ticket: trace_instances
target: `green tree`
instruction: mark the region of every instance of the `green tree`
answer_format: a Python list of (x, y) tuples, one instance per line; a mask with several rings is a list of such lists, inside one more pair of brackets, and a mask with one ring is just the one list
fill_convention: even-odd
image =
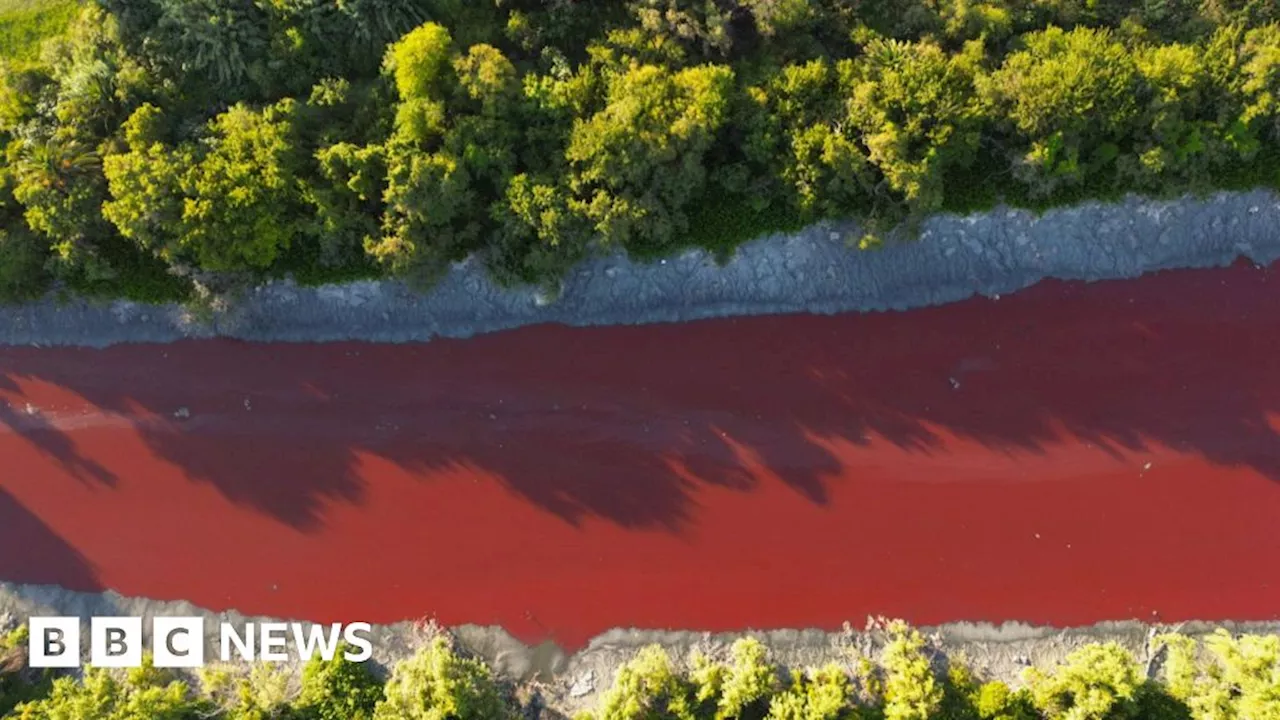
[(519, 165), (517, 153), (522, 141), (519, 121), (525, 101), (514, 65), (498, 50), (490, 45), (476, 44), (460, 55), (453, 53), (450, 35), (443, 27), (429, 22), (403, 38), (388, 52), (387, 71), (394, 79), (400, 100), (396, 113), (396, 130), (387, 147), (386, 211), (381, 238), (367, 242), (367, 251), (394, 272), (419, 281), (429, 281), (439, 275), (447, 264), (487, 248), (486, 236), (493, 231), (493, 218)]
[(1163, 666), (1165, 684), (1170, 694), (1188, 705), (1194, 720), (1239, 720), (1280, 717), (1280, 636), (1232, 635), (1223, 630), (1219, 630), (1202, 641), (1206, 656), (1202, 662), (1197, 652), (1199, 648), (1194, 639), (1179, 635), (1167, 635), (1157, 638), (1155, 647), (1164, 649), (1166, 654)]
[(936, 715), (941, 706), (943, 691), (934, 674), (929, 659), (925, 654), (926, 642), (918, 630), (908, 627), (903, 621), (893, 621), (886, 627), (888, 642), (882, 652), (881, 663), (884, 674), (884, 715), (886, 720), (928, 720)]
[(770, 702), (768, 720), (843, 720), (853, 715), (851, 702), (853, 693), (852, 683), (844, 669), (837, 665), (831, 664), (819, 669), (807, 672), (793, 671), (789, 687), (774, 696)]
[(695, 57), (706, 59), (720, 59), (730, 56), (733, 44), (732, 17), (730, 3), (719, 3), (714, 0), (632, 0), (630, 6), (635, 14), (645, 35), (682, 45)]
[(1007, 56), (998, 70), (978, 80), (981, 95), (1013, 126), (1014, 172), (1028, 185), (1033, 194), (1047, 195), (1065, 185), (1079, 184), (1089, 175), (1106, 171), (1119, 153), (1120, 145), (1133, 130), (1141, 81), (1131, 52), (1107, 30), (1078, 28), (1069, 32), (1053, 27), (1022, 37), (1025, 48)]
[(1245, 109), (1243, 119), (1246, 124), (1257, 129), (1258, 135), (1272, 142), (1280, 142), (1280, 24), (1273, 24), (1251, 30), (1245, 36), (1241, 55), (1242, 87), (1248, 103)]
[(264, 83), (268, 80), (266, 62), (267, 52), (271, 42), (270, 17), (261, 5), (253, 0), (156, 0), (159, 14), (152, 36), (156, 42), (154, 56), (157, 61), (173, 68), (179, 76), (206, 83), (212, 79), (217, 90), (238, 94), (244, 93), (253, 83)]
[(571, 169), (571, 187), (575, 195), (574, 208), (592, 221), (595, 230), (607, 241), (631, 250), (657, 251), (672, 246), (687, 228), (686, 205), (702, 193), (706, 180), (705, 156), (726, 117), (733, 86), (733, 72), (725, 66), (703, 65), (673, 73), (656, 65), (637, 65), (609, 79), (606, 107), (589, 118), (575, 123), (566, 153)]
[(668, 654), (659, 646), (650, 646), (643, 649), (631, 660), (619, 668), (611, 688), (605, 695), (598, 712), (581, 714), (577, 720), (695, 720), (696, 705), (690, 685), (675, 669)]
[(108, 276), (113, 272), (99, 257), (96, 241), (106, 230), (99, 210), (107, 189), (97, 150), (81, 140), (60, 136), (42, 140), (22, 139), (12, 142), (8, 149), (8, 160), (15, 183), (12, 188), (13, 197), (23, 206), (26, 225), (49, 243), (58, 266), (67, 272), (84, 270), (95, 276)]
[(1134, 701), (1142, 682), (1138, 667), (1130, 652), (1117, 643), (1087, 645), (1070, 653), (1052, 675), (1034, 668), (1028, 669), (1025, 676), (1036, 706), (1048, 719), (1079, 720), (1098, 720), (1133, 717), (1137, 707)]
[(572, 209), (569, 191), (551, 178), (540, 178), (522, 173), (510, 179), (503, 202), (496, 203), (492, 212), (497, 225), (492, 248), (487, 260), (497, 279), (505, 283), (536, 283), (559, 279), (574, 263), (582, 258), (591, 235), (590, 223)]
[(424, 22), (426, 18), (423, 5), (413, 0), (347, 0), (343, 2), (328, 0), (273, 0), (274, 9), (286, 29), (296, 31), (298, 38), (297, 51), (301, 61), (307, 63), (315, 73), (323, 75), (366, 75), (376, 70), (387, 46)]
[(151, 92), (151, 80), (142, 66), (123, 47), (115, 17), (95, 6), (89, 5), (80, 12), (65, 34), (46, 41), (42, 55), (44, 69), (36, 72), (47, 77), (49, 94), (43, 98), (40, 121), (47, 129), (56, 125), (61, 135), (71, 134), (86, 142), (101, 140), (113, 132), (143, 96)]
[(379, 145), (361, 146), (351, 143), (339, 143), (319, 149), (314, 156), (319, 167), (318, 176), (306, 178), (303, 196), (316, 213), (312, 234), (318, 237), (321, 252), (320, 263), (330, 266), (352, 265), (359, 262), (363, 256), (366, 242), (375, 242), (380, 233), (380, 223), (383, 211), (383, 194), (386, 177), (385, 147)]
[(444, 27), (436, 23), (426, 23), (411, 31), (392, 46), (387, 55), (385, 66), (394, 78), (396, 88), (402, 101), (406, 101), (441, 97), (452, 76), (450, 72), (453, 46), (450, 32)]
[(304, 667), (301, 693), (296, 705), (309, 720), (366, 720), (372, 717), (378, 702), (383, 696), (382, 684), (368, 669), (365, 665), (347, 660), (345, 654), (347, 647), (341, 644), (332, 660), (315, 657)]
[(1012, 690), (1004, 682), (990, 681), (979, 686), (974, 702), (978, 715), (985, 720), (1036, 720), (1038, 716), (1033, 705), (1030, 694), (1024, 689)]
[(184, 218), (184, 184), (195, 163), (191, 147), (172, 148), (164, 143), (166, 118), (160, 109), (150, 104), (145, 104), (134, 112), (124, 124), (123, 133), (127, 151), (107, 155), (103, 160), (103, 167), (111, 198), (101, 206), (104, 217), (115, 225), (120, 234), (148, 251), (171, 259), (180, 252)]
[(486, 198), (500, 198), (518, 166), (518, 153), (523, 141), (520, 125), (523, 96), (515, 67), (501, 52), (492, 46), (481, 44), (473, 46), (453, 62), (459, 91), (450, 108), (453, 123), (443, 140), (446, 151), (461, 159), (473, 177), (487, 184), (482, 191)]
[(812, 0), (748, 0), (745, 5), (750, 11), (752, 19), (758, 31), (765, 37), (776, 38), (788, 33), (807, 30), (809, 26), (819, 15), (819, 3)]
[(95, 720), (189, 720), (210, 713), (209, 703), (194, 696), (187, 684), (170, 673), (154, 668), (149, 662), (142, 667), (129, 671), (123, 678), (102, 669), (89, 668), (81, 681), (71, 677), (61, 677), (54, 682), (50, 694), (45, 698), (21, 704), (10, 715), (16, 720), (79, 720), (91, 718)]
[(893, 191), (901, 195), (915, 211), (933, 211), (942, 206), (944, 196), (943, 177), (946, 170), (971, 164), (978, 148), (984, 113), (974, 89), (974, 75), (983, 56), (981, 43), (971, 43), (962, 55), (949, 55), (938, 45), (926, 42), (908, 44), (892, 40), (874, 42), (855, 66), (855, 78), (848, 116), (861, 133), (871, 161), (877, 166)]
[(217, 117), (210, 125), (209, 150), (186, 180), (187, 197), (183, 212), (183, 246), (195, 252), (203, 267), (213, 270), (266, 269), (297, 238), (302, 226), (301, 196), (295, 170), (298, 161), (292, 123), (297, 103), (287, 100), (259, 111), (240, 104)]
[(388, 154), (388, 182), (385, 197), (387, 212), (382, 238), (367, 243), (368, 252), (395, 272), (423, 280), (430, 280), (444, 270), (447, 263), (460, 260), (475, 248), (483, 229), (479, 208), (484, 205), (473, 187), (471, 175), (457, 157), (442, 152), (430, 153), (392, 146)]
[(743, 147), (747, 159), (756, 169), (755, 174), (780, 178), (784, 186), (783, 193), (793, 205), (806, 215), (824, 217), (848, 215), (857, 210), (868, 210), (877, 185), (873, 169), (857, 137), (842, 99), (852, 94), (854, 72), (852, 62), (844, 61), (834, 65), (824, 60), (814, 60), (806, 63), (786, 66), (770, 78), (765, 85), (748, 89), (747, 94), (752, 110), (745, 122), (748, 128)]
[(125, 124), (128, 152), (108, 158), (106, 168), (113, 198), (102, 210), (124, 236), (171, 262), (191, 257), (208, 271), (262, 270), (267, 268), (296, 240), (305, 223), (301, 191), (295, 171), (297, 160), (293, 125), (296, 103), (285, 101), (259, 111), (238, 104), (209, 123), (207, 141), (201, 146), (186, 144), (171, 148), (156, 140), (161, 115), (153, 108), (145, 105)]
[(444, 638), (438, 637), (411, 658), (396, 665), (385, 687), (385, 697), (378, 703), (374, 715), (375, 720), (501, 720), (509, 716), (509, 710), (500, 695), (488, 668), (480, 661), (459, 657)]
[(776, 669), (767, 661), (768, 649), (755, 638), (740, 638), (731, 646), (731, 661), (728, 665), (712, 661), (702, 655), (695, 656), (691, 678), (695, 686), (695, 697), (699, 703), (712, 703), (714, 720), (728, 720), (736, 718), (762, 716), (779, 684)]
[(1218, 167), (1244, 158), (1232, 150), (1225, 130), (1238, 122), (1241, 109), (1227, 96), (1225, 87), (1216, 87), (1208, 65), (1202, 60), (1206, 49), (1192, 45), (1170, 44), (1144, 47), (1135, 56), (1135, 61), (1148, 91), (1148, 97), (1129, 170), (1137, 186), (1160, 189), (1171, 182), (1203, 186)]

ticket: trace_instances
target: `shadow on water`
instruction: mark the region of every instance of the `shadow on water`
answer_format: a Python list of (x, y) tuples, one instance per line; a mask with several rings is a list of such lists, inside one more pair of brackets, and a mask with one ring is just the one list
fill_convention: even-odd
[(21, 578), (23, 582), (42, 585), (57, 585), (77, 591), (102, 591), (96, 570), (89, 561), (4, 489), (0, 488), (0, 553), (0, 578)]
[[(1270, 272), (1238, 265), (1229, 270), (1169, 272), (1143, 279), (1086, 285), (1049, 282), (1002, 300), (983, 299), (902, 314), (767, 317), (655, 326), (582, 329), (542, 326), (464, 340), (412, 345), (256, 345), (226, 341), (192, 341), (166, 346), (118, 346), (106, 350), (0, 348), (0, 420), (76, 477), (110, 486), (114, 477), (96, 460), (79, 456), (63, 425), (21, 413), (26, 382), (48, 383), (132, 424), (151, 452), (231, 499), (308, 533), (322, 528), (324, 504), (364, 501), (363, 457), (378, 457), (425, 476), (458, 471), (491, 473), (513, 493), (572, 524), (594, 517), (632, 528), (680, 530), (688, 524), (698, 489), (709, 485), (750, 492), (765, 476), (778, 478), (814, 503), (824, 504), (841, 464), (829, 444), (887, 442), (914, 453), (946, 454), (948, 434), (1006, 453), (1041, 453), (1064, 442), (1088, 442), (1118, 455), (1163, 446), (1280, 480), (1280, 437), (1271, 416), (1280, 412), (1280, 282)], [(0, 534), (23, 538), (6, 521)]]

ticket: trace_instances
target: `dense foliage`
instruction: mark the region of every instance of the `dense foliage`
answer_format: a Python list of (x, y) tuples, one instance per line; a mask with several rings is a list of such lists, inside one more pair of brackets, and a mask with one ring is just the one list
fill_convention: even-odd
[[(956, 660), (943, 658), (929, 639), (900, 622), (881, 622), (871, 630), (878, 649), (868, 657), (851, 651), (847, 662), (785, 672), (770, 660), (765, 646), (750, 637), (737, 641), (724, 658), (697, 653), (678, 660), (657, 646), (643, 649), (620, 669), (594, 711), (581, 713), (575, 720), (1262, 720), (1280, 717), (1280, 636), (1232, 635), (1222, 630), (1199, 641), (1176, 633), (1158, 636), (1150, 644), (1152, 677), (1129, 651), (1114, 642), (1081, 645), (1051, 669), (1028, 668), (1016, 688), (995, 680), (983, 682)], [(32, 677), (15, 662), (4, 665), (5, 649), (20, 647), (23, 638), (18, 635), (0, 640), (0, 717), (28, 720), (197, 720), (493, 720), (530, 716), (537, 702), (522, 707), (508, 687), (496, 681), (484, 664), (461, 655), (441, 636), (393, 668), (384, 684), (363, 666), (343, 660), (314, 660), (305, 667), (298, 688), (282, 670), (257, 665), (247, 676), (224, 670), (202, 670), (199, 690), (152, 666), (117, 674), (90, 669), (83, 679)]]
[[(388, 273), (427, 283), (457, 260), (476, 254), (502, 283), (551, 283), (593, 247), (611, 247), (649, 258), (692, 243), (724, 251), (751, 235), (824, 217), (861, 216), (874, 233), (939, 209), (972, 209), (1001, 201), (1035, 207), (1134, 191), (1162, 194), (1280, 183), (1280, 3), (1259, 0), (432, 0), (84, 0), (78, 18), (34, 53), (29, 42), (6, 40), (0, 83), (0, 299), (35, 297), (54, 283), (82, 293), (153, 299), (181, 297), (195, 281), (244, 282), (291, 273), (305, 282)], [(44, 2), (49, 28), (75, 3)]]
[(3, 48), (5, 57), (19, 62), (35, 59), (39, 52), (41, 42), (48, 37), (62, 33), (78, 11), (78, 0), (0, 0), (0, 48)]

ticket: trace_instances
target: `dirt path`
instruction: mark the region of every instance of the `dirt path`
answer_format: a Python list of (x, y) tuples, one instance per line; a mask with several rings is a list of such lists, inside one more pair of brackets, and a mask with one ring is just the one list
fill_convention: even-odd
[(1280, 280), (1272, 272), (1238, 266), (1087, 285), (1046, 282), (1018, 295), (893, 314), (743, 318), (674, 325), (586, 328), (547, 326), (421, 345), (252, 345), (219, 340), (87, 349), (0, 348), (0, 579), (192, 602), (211, 609), (325, 620), (387, 622), (429, 615), (446, 624), (500, 624), (526, 642), (551, 637), (570, 650), (605, 628), (837, 627), (871, 613), (901, 616), (919, 625), (969, 619), (1077, 626), (1100, 620), (1274, 619), (1280, 606), (1280, 374)]

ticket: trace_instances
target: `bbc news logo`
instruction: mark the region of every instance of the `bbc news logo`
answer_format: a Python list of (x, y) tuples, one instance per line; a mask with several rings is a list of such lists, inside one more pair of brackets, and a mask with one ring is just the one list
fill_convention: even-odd
[[(245, 623), (242, 627), (229, 623), (219, 623), (218, 658), (224, 662), (238, 660), (282, 663), (291, 660), (290, 646), (304, 663), (317, 655), (325, 660), (332, 660), (345, 643), (344, 658), (352, 662), (365, 662), (372, 658), (371, 625), (367, 623), (309, 625), (302, 623), (265, 622)], [(206, 663), (206, 629), (204, 617), (153, 617), (151, 625), (151, 650), (154, 666), (164, 668), (199, 668)], [(133, 668), (142, 666), (144, 647), (143, 617), (91, 617), (89, 639), (89, 665), (102, 668)], [(29, 666), (35, 668), (78, 668), (82, 661), (81, 620), (77, 617), (30, 617), (29, 622)]]

